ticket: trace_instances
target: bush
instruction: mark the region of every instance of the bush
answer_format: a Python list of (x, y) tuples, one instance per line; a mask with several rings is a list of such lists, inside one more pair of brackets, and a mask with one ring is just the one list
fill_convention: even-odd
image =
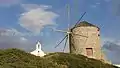
[(0, 50), (0, 68), (117, 68), (117, 67), (107, 64), (104, 63), (98, 60), (92, 59), (90, 59), (84, 56), (80, 55), (71, 54), (67, 53), (51, 53), (41, 58), (42, 57), (38, 57), (25, 52), (18, 49), (9, 49), (5, 50)]

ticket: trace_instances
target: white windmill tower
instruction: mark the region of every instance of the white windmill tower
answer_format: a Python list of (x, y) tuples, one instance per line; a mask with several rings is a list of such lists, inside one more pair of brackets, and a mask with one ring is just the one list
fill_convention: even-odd
[(31, 52), (30, 53), (36, 56), (44, 57), (42, 56), (47, 55), (42, 51), (41, 47), (41, 43), (38, 41), (36, 45), (36, 50), (35, 50)]

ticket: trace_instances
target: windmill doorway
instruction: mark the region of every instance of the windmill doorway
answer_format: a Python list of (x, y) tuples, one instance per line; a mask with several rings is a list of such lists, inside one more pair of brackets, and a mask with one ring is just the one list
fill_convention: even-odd
[(86, 55), (92, 57), (93, 55), (93, 48), (86, 48)]

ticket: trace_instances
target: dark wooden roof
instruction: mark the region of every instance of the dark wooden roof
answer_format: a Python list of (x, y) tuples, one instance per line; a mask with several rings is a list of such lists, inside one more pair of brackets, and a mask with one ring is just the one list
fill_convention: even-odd
[(99, 27), (90, 23), (87, 22), (87, 21), (83, 21), (78, 24), (73, 28), (72, 29), (79, 27), (84, 27), (82, 26), (86, 27), (89, 26), (98, 28), (99, 30)]

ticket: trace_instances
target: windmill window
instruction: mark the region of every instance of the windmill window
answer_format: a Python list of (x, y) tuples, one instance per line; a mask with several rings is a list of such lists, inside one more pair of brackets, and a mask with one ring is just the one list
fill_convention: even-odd
[(89, 56), (93, 56), (93, 48), (86, 48), (86, 55)]
[(100, 34), (97, 35), (100, 36)]
[(100, 31), (99, 27), (97, 30), (98, 31)]

